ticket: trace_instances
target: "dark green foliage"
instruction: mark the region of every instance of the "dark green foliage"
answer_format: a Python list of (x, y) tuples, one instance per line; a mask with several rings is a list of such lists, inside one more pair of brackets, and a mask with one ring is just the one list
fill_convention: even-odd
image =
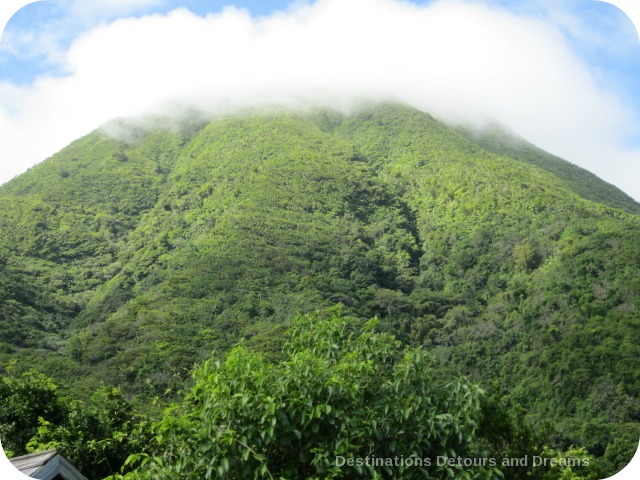
[(134, 413), (131, 406), (117, 389), (104, 387), (97, 390), (89, 400), (83, 401), (63, 396), (51, 379), (41, 374), (30, 372), (14, 374), (12, 370), (10, 375), (0, 377), (0, 439), (5, 452), (12, 456), (56, 448), (86, 476), (92, 479), (100, 479), (118, 471), (130, 453), (145, 446), (148, 441), (148, 430), (143, 416)]
[(29, 451), (35, 452), (55, 448), (62, 452), (65, 457), (88, 478), (99, 479), (117, 473), (131, 452), (145, 447), (149, 439), (147, 427), (142, 415), (134, 413), (131, 406), (116, 388), (100, 388), (86, 401), (73, 400), (67, 401), (65, 415), (60, 419), (54, 419), (49, 416), (43, 416), (36, 434), (27, 445)]
[(21, 455), (26, 453), (26, 444), (36, 432), (39, 418), (46, 418), (59, 423), (65, 416), (65, 408), (58, 395), (58, 389), (48, 378), (41, 374), (33, 373), (25, 373), (18, 375), (5, 376), (0, 378), (0, 438), (4, 450), (12, 455)]

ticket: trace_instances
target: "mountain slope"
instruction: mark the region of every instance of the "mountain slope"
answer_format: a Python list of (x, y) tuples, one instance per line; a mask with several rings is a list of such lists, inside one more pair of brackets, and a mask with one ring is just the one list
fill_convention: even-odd
[[(55, 336), (83, 307), (92, 291), (111, 277), (127, 233), (135, 227), (141, 215), (155, 203), (166, 176), (163, 172), (164, 163), (171, 164), (179, 140), (174, 135), (166, 133), (150, 135), (138, 146), (137, 151), (125, 155), (126, 144), (96, 132), (72, 144), (54, 157), (0, 188), (3, 209), (0, 213), (0, 243), (5, 249), (5, 274), (15, 278), (14, 289), (24, 295), (4, 293), (12, 297), (11, 306), (3, 302), (3, 320), (22, 327), (24, 336), (35, 339), (43, 330)], [(23, 342), (6, 337), (7, 331), (3, 330), (1, 342), (4, 351), (27, 345)]]
[[(509, 151), (474, 142), (420, 111), (389, 104), (366, 108), (350, 116), (322, 110), (306, 113), (268, 113), (222, 118), (181, 128), (121, 126), (128, 134), (118, 140), (96, 131), (0, 189), (1, 258), (0, 294), (10, 301), (2, 303), (3, 351), (57, 375), (102, 379), (144, 396), (181, 386), (179, 376), (214, 350), (225, 351), (242, 337), (254, 348), (273, 353), (278, 350), (282, 325), (297, 311), (310, 311), (343, 302), (348, 313), (363, 318), (379, 315), (383, 326), (410, 344), (421, 345), (437, 353), (442, 373), (463, 374), (506, 395), (511, 404), (526, 409), (530, 419), (555, 422), (557, 445), (582, 444), (601, 454), (619, 447), (630, 451), (640, 417), (639, 390), (640, 350), (635, 333), (640, 322), (640, 217), (631, 213), (580, 197), (564, 177), (506, 155)], [(595, 182), (606, 196), (607, 184), (591, 178), (585, 188)], [(622, 201), (614, 195), (603, 199), (617, 206)]]
[(434, 136), (419, 114), (401, 115), (392, 108), (346, 122), (344, 130), (353, 143), (374, 155), (381, 151), (382, 172), (407, 186), (406, 202), (418, 212), (417, 223), (423, 251), (418, 279), (411, 295), (423, 309), (409, 309), (402, 326), (411, 335), (442, 354), (445, 363), (485, 384), (489, 378), (498, 379), (502, 392), (538, 419), (553, 420), (567, 444), (574, 440), (601, 451), (616, 437), (612, 432), (638, 431), (638, 386), (633, 373), (640, 370), (638, 344), (632, 334), (639, 324), (640, 261), (638, 217), (580, 199), (560, 181), (537, 168), (484, 152), (476, 146), (456, 141), (456, 134), (441, 127), (439, 136)]
[(546, 152), (500, 127), (494, 125), (479, 131), (467, 128), (457, 128), (458, 132), (471, 141), (494, 153), (537, 166), (553, 174), (564, 181), (577, 194), (587, 199), (637, 214), (640, 214), (640, 205), (630, 197), (616, 187), (605, 182), (592, 173)]

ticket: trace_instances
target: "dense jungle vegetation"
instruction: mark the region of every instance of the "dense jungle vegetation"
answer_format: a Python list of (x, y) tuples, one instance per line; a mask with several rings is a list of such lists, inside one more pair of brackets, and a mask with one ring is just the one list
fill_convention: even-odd
[[(13, 455), (57, 445), (90, 478), (124, 475), (129, 478), (485, 478), (598, 479), (619, 471), (631, 459), (640, 437), (640, 273), (640, 206), (613, 186), (498, 129), (479, 133), (452, 129), (426, 114), (402, 105), (382, 104), (345, 115), (330, 110), (261, 112), (207, 120), (193, 116), (177, 122), (119, 120), (81, 139), (0, 188), (0, 440)], [(359, 469), (331, 465), (337, 455), (365, 456), (500, 457), (532, 455), (588, 458), (587, 468), (457, 468)]]

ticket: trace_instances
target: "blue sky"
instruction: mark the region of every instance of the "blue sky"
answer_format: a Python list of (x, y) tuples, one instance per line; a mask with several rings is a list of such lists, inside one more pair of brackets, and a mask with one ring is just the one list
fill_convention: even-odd
[[(403, 53), (404, 65), (391, 54), (385, 58), (406, 77), (416, 72), (408, 64), (419, 60), (423, 51), (430, 62), (444, 61), (442, 70), (450, 69), (456, 86), (446, 92), (446, 75), (418, 72), (412, 85), (390, 76), (383, 83), (371, 85), (371, 91), (393, 95), (450, 121), (472, 122), (480, 117), (498, 120), (540, 146), (594, 172), (640, 200), (640, 165), (640, 104), (640, 43), (634, 26), (625, 14), (610, 4), (588, 0), (441, 0), (413, 2), (420, 10), (425, 30), (439, 31), (429, 18), (438, 18), (438, 25), (472, 22), (454, 38), (444, 29), (430, 40), (443, 38), (442, 49), (452, 48), (451, 55), (466, 56), (455, 44), (467, 40), (472, 51), (478, 37), (489, 46), (501, 42), (494, 57), (481, 50), (484, 60), (474, 64), (477, 54), (464, 60), (474, 67), (467, 72), (425, 46)], [(230, 32), (228, 45), (218, 37), (216, 46), (225, 45), (224, 61), (238, 69), (231, 57), (239, 40), (237, 56), (250, 56), (252, 38), (265, 29), (271, 31), (265, 41), (279, 37), (276, 12), (284, 12), (292, 43), (309, 41), (298, 27), (314, 16), (330, 36), (332, 18), (340, 25), (340, 15), (354, 22), (354, 38), (343, 35), (341, 43), (363, 49), (362, 69), (372, 68), (376, 53), (357, 43), (370, 34), (372, 46), (387, 31), (397, 31), (395, 38), (403, 36), (402, 21), (412, 25), (419, 39), (421, 27), (413, 21), (416, 12), (406, 0), (319, 0), (306, 7), (286, 1), (148, 0), (49, 0), (25, 6), (10, 19), (0, 42), (0, 127), (26, 135), (32, 124), (39, 123), (40, 132), (51, 132), (51, 138), (24, 156), (10, 154), (22, 149), (17, 139), (11, 146), (0, 130), (5, 148), (0, 153), (12, 157), (10, 166), (0, 164), (0, 182), (4, 182), (78, 136), (94, 128), (110, 114), (119, 114), (119, 110), (105, 108), (101, 115), (83, 112), (78, 105), (78, 119), (69, 119), (67, 130), (59, 112), (42, 109), (43, 99), (65, 95), (72, 106), (75, 101), (70, 84), (81, 93), (80, 79), (95, 74), (101, 69), (83, 51), (83, 45), (113, 45), (113, 57), (103, 54), (118, 69), (117, 57), (126, 56), (126, 47), (119, 44), (120, 29), (130, 33), (137, 24), (141, 40), (157, 33), (150, 15), (158, 13), (167, 32), (180, 23), (186, 30), (174, 30), (176, 45), (189, 35), (187, 25), (222, 30), (238, 21), (254, 33), (241, 38)], [(251, 91), (265, 91), (291, 77), (286, 65), (301, 61), (285, 48), (267, 53), (281, 69), (281, 79), (271, 72), (252, 74)], [(221, 13), (229, 4), (248, 11), (251, 19), (238, 20), (238, 15)], [(504, 68), (504, 76), (513, 75), (513, 85), (481, 69), (485, 68)], [(340, 75), (336, 74), (315, 88), (328, 92)], [(458, 74), (473, 76), (480, 70), (479, 80), (471, 83), (460, 82)], [(490, 84), (500, 83), (505, 91), (518, 91), (519, 96), (504, 96)], [(375, 48), (407, 48), (391, 39)], [(369, 17), (378, 23), (378, 34), (365, 28)], [(471, 95), (495, 97), (494, 103), (476, 101)], [(170, 13), (182, 6), (194, 15), (182, 16)], [(526, 81), (533, 76), (546, 85), (538, 89)], [(460, 104), (448, 107), (437, 100), (446, 97)], [(176, 57), (176, 64), (186, 69), (194, 65)], [(395, 23), (384, 29), (385, 11)], [(499, 29), (500, 36), (492, 37), (486, 29)], [(167, 89), (177, 88), (184, 79), (166, 85)], [(130, 29), (116, 21), (130, 18)], [(335, 66), (329, 58), (321, 73)], [(304, 89), (302, 76), (294, 89)], [(139, 71), (138, 78), (158, 65)], [(122, 114), (143, 113), (123, 108)], [(137, 37), (127, 37), (129, 44), (138, 42)], [(57, 124), (48, 129), (45, 118)], [(209, 15), (209, 26), (199, 19)], [(262, 25), (259, 18), (273, 19)], [(507, 38), (514, 34), (513, 47)], [(594, 132), (605, 131), (595, 139)], [(38, 121), (27, 122), (30, 115)], [(483, 27), (475, 31), (475, 22)], [(575, 109), (573, 116), (565, 111)], [(246, 103), (246, 91), (241, 100)]]

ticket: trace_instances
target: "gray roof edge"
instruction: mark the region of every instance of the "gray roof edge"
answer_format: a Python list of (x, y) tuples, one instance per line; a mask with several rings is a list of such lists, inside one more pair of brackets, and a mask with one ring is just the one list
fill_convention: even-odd
[[(87, 480), (87, 478), (83, 475), (66, 459), (54, 449), (22, 456), (10, 460), (18, 460), (18, 464), (27, 462), (23, 467), (24, 471), (28, 469), (32, 470), (29, 476), (40, 480), (50, 480), (54, 478), (58, 475), (62, 476), (66, 480)], [(44, 461), (38, 464), (29, 463), (29, 460), (37, 459), (38, 457), (42, 457)], [(17, 465), (13, 465), (20, 470)]]
[(52, 449), (36, 452), (34, 452), (16, 457), (11, 458), (9, 459), (12, 464), (15, 460), (26, 459), (31, 458), (55, 452), (56, 454), (58, 449), (54, 448)]
[(61, 475), (66, 479), (71, 480), (87, 480), (87, 478), (81, 473), (67, 460), (63, 457), (59, 455), (60, 471)]

